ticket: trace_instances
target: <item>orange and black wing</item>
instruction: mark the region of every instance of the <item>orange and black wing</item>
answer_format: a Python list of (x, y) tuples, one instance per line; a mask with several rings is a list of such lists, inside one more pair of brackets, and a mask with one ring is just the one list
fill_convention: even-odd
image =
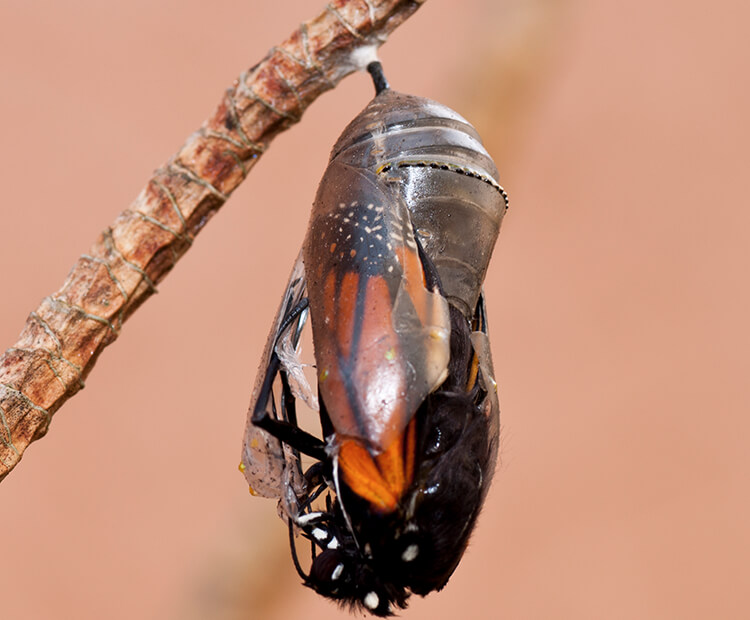
[(373, 454), (384, 453), (401, 438), (420, 404), (445, 378), (448, 366), (450, 326), (447, 302), (426, 276), (408, 210), (402, 199), (372, 172), (333, 161), (329, 167), (319, 189), (304, 250), (320, 394), (339, 442), (354, 439)]

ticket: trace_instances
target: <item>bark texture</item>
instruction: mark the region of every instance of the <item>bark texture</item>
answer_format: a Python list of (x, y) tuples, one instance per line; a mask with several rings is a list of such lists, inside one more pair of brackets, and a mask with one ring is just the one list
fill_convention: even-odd
[(125, 320), (156, 290), (156, 286), (188, 249), (197, 234), (244, 179), (275, 136), (299, 120), (308, 104), (358, 68), (351, 58), (356, 49), (383, 44), (388, 34), (410, 16), (425, 0), (334, 0), (316, 17), (302, 24), (286, 41), (271, 50), (263, 60), (242, 74), (224, 95), (215, 112), (149, 180), (134, 202), (105, 229), (88, 252), (80, 256), (62, 287), (31, 312), (17, 342), (0, 359), (0, 481), (17, 465), (28, 445), (46, 434), (53, 414), (80, 389), (102, 350), (116, 339)]

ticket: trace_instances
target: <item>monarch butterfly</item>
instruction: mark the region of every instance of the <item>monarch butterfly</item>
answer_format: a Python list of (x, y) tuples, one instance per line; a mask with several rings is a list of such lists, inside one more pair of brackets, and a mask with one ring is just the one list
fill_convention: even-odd
[[(323, 595), (384, 617), (405, 606), (411, 593), (422, 595), (444, 587), (464, 552), (493, 475), (498, 450), (499, 410), (489, 345), (482, 283), (507, 205), (507, 195), (497, 181), (497, 170), (474, 128), (452, 110), (433, 101), (391, 91), (377, 62), (369, 64), (377, 96), (347, 127), (335, 145), (315, 199), (306, 240), (294, 268), (267, 343), (248, 414), (241, 467), (254, 494), (279, 498), (281, 516), (288, 522), (293, 562), (305, 585)], [(299, 354), (300, 336), (309, 315), (312, 328), (318, 388), (317, 399), (305, 378)], [(300, 397), (320, 413), (320, 438), (300, 428), (295, 404)], [(311, 543), (311, 566), (306, 571), (299, 560), (295, 536), (299, 533)], [(314, 460), (305, 470), (302, 454)]]

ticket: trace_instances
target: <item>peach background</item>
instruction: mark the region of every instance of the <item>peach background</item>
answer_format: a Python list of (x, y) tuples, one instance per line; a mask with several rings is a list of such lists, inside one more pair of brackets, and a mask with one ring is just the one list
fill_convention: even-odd
[[(745, 618), (750, 615), (748, 413), (748, 189), (750, 10), (746, 2), (675, 0), (634, 2), (430, 0), (382, 49), (392, 86), (443, 101), (475, 122), (498, 162), (511, 203), (486, 285), (503, 415), (502, 463), (470, 550), (445, 591), (413, 602), (407, 618)], [(347, 616), (299, 585), (272, 502), (251, 499), (236, 468), (249, 391), (273, 312), (304, 232), (309, 206), (331, 146), (344, 125), (372, 96), (367, 78), (355, 75), (313, 105), (299, 126), (282, 135), (151, 300), (126, 324), (121, 339), (104, 353), (84, 390), (57, 414), (48, 437), (36, 443), (0, 488), (0, 616), (13, 619), (340, 618)], [(0, 311), (0, 343), (10, 347), (32, 307), (61, 284), (70, 266), (213, 107), (225, 86), (325, 3), (220, 0), (4, 1), (0, 5), (0, 117), (2, 121), (0, 258), (5, 286)]]

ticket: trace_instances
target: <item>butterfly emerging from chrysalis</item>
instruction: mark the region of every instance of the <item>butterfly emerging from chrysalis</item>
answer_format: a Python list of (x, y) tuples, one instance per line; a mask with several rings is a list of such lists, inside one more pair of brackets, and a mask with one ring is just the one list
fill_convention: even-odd
[[(499, 406), (490, 352), (482, 284), (507, 204), (507, 195), (497, 181), (497, 169), (472, 125), (440, 103), (390, 90), (378, 61), (368, 65), (377, 95), (347, 127), (335, 145), (315, 199), (306, 239), (295, 265), (265, 349), (248, 414), (241, 466), (253, 494), (279, 499), (280, 514), (288, 525), (293, 562), (305, 585), (325, 596), (384, 617), (405, 606), (411, 593), (425, 595), (444, 586), (461, 559), (488, 490), (498, 456)], [(309, 317), (311, 323), (317, 381), (317, 398), (306, 377), (300, 355), (300, 336)], [(300, 398), (319, 414), (320, 435), (301, 429), (296, 406)], [(309, 541), (310, 561), (300, 560), (298, 535)], [(313, 463), (302, 467), (303, 454)]]

